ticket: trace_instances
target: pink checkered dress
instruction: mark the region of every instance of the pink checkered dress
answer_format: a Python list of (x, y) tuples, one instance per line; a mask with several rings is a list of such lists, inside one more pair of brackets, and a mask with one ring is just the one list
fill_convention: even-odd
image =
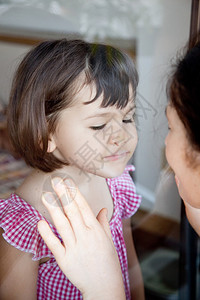
[[(11, 194), (9, 198), (5, 200), (0, 200), (0, 225), (4, 230), (3, 236), (8, 243), (22, 251), (32, 253), (33, 255), (32, 259), (35, 261), (45, 257), (51, 258), (47, 262), (40, 265), (39, 267), (37, 287), (37, 299), (41, 300), (82, 299), (80, 291), (74, 286), (70, 282), (59, 268), (51, 252), (46, 245), (40, 235), (37, 229), (37, 225), (38, 221), (44, 218), (39, 212), (15, 194)], [(136, 194), (135, 187), (128, 171), (134, 171), (134, 166), (128, 165), (121, 176), (109, 179), (106, 180), (113, 199), (114, 205), (114, 210), (112, 218), (110, 222), (110, 226), (113, 239), (120, 261), (123, 277), (126, 294), (126, 298), (130, 300), (130, 293), (128, 273), (126, 248), (123, 237), (122, 226), (122, 218), (129, 218), (136, 212), (141, 202), (141, 197)], [(50, 226), (54, 233), (61, 239), (54, 226), (50, 224)]]

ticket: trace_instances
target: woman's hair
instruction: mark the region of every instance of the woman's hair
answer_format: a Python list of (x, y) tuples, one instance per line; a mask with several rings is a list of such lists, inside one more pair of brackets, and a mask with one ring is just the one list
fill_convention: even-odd
[(55, 131), (60, 112), (64, 109), (73, 105), (76, 92), (85, 84), (95, 84), (96, 90), (96, 95), (91, 101), (83, 104), (88, 104), (96, 100), (101, 94), (103, 97), (101, 107), (105, 107), (114, 105), (118, 108), (124, 108), (130, 99), (129, 91), (131, 86), (134, 96), (138, 82), (138, 76), (133, 61), (124, 53), (110, 46), (100, 44), (88, 43), (81, 40), (69, 40), (63, 39), (43, 42), (28, 52), (20, 64), (14, 77), (11, 90), (8, 114), (8, 124), (11, 140), (16, 150), (25, 160), (28, 165), (46, 172), (50, 172), (61, 167), (68, 164), (60, 160), (51, 153), (47, 153), (48, 145), (49, 135)]
[(168, 94), (170, 101), (172, 105), (175, 109), (186, 130), (188, 140), (191, 146), (191, 150), (200, 151), (200, 135), (199, 131), (200, 125), (200, 42), (198, 42), (198, 38), (195, 38), (193, 42), (188, 46), (186, 52), (182, 58), (178, 60), (178, 62), (175, 66), (175, 68), (168, 84)]

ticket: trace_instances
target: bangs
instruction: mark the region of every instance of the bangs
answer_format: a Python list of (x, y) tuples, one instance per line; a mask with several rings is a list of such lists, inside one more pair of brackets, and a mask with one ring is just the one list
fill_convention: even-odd
[(134, 100), (138, 83), (138, 75), (133, 62), (129, 56), (110, 46), (102, 45), (97, 45), (91, 44), (91, 55), (87, 58), (86, 62), (85, 75), (85, 84), (89, 84), (94, 83), (96, 88), (96, 94), (94, 98), (88, 102), (84, 102), (84, 104), (89, 104), (93, 102), (98, 98), (103, 95), (103, 99), (101, 105), (101, 107), (115, 106), (121, 109), (125, 107), (130, 100)]

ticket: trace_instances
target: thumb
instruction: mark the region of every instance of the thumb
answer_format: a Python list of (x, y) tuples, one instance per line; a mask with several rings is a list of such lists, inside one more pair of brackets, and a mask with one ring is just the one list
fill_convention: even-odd
[(107, 216), (107, 208), (104, 208), (100, 210), (97, 216), (97, 219), (99, 223), (100, 223), (107, 235), (110, 239), (112, 242), (112, 237), (109, 224)]

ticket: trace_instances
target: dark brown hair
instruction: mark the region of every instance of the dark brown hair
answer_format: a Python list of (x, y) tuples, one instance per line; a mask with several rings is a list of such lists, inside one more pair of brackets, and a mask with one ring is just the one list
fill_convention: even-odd
[(200, 151), (200, 135), (199, 131), (200, 125), (200, 42), (198, 42), (198, 38), (195, 38), (193, 42), (186, 48), (186, 52), (178, 61), (174, 68), (174, 71), (170, 80), (168, 84), (168, 92), (169, 98), (171, 103), (175, 109), (186, 130), (187, 135), (190, 146), (191, 144), (191, 149), (198, 151)]
[[(64, 109), (72, 105), (75, 93), (84, 84), (89, 84), (94, 82), (96, 87), (96, 95), (89, 103), (96, 100), (103, 93), (103, 98), (101, 106), (105, 107), (114, 105), (121, 109), (125, 107), (130, 99), (129, 90), (130, 84), (134, 93), (135, 93), (138, 82), (138, 76), (133, 61), (124, 53), (110, 46), (99, 44), (88, 43), (81, 40), (69, 40), (64, 39), (60, 40), (45, 41), (34, 48), (25, 56), (18, 68), (14, 77), (10, 97), (8, 113), (8, 126), (12, 142), (16, 150), (25, 160), (28, 165), (46, 172), (50, 172), (61, 167), (67, 163), (60, 160), (51, 153), (47, 153), (49, 134), (55, 131), (59, 114)], [(78, 81), (82, 73), (86, 81), (83, 84), (83, 79)]]

